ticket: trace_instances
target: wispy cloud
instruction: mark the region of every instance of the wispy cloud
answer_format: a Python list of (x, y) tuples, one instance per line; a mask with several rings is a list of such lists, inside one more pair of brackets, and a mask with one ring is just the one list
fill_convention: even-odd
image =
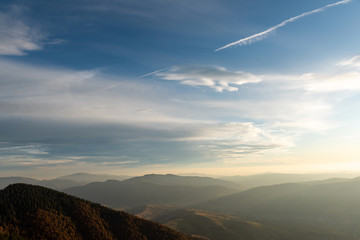
[(138, 79), (153, 75), (157, 74), (157, 73), (165, 71), (171, 68), (168, 68), (170, 67), (166, 68), (165, 68), (154, 71), (146, 74), (144, 74), (138, 77)]
[(347, 72), (330, 76), (314, 75), (309, 79), (305, 85), (305, 89), (310, 92), (328, 92), (351, 91), (360, 91), (360, 73), (353, 71), (351, 72)]
[(338, 63), (337, 65), (340, 66), (347, 66), (356, 67), (360, 67), (360, 55), (356, 55), (358, 56), (351, 57), (350, 59), (347, 59)]
[(179, 81), (183, 84), (193, 86), (206, 86), (213, 89), (218, 92), (229, 91), (237, 91), (239, 88), (233, 85), (242, 85), (248, 83), (253, 83), (260, 82), (261, 78), (253, 74), (239, 71), (233, 72), (229, 71), (222, 67), (203, 66), (193, 65), (188, 66), (177, 66), (170, 68), (167, 72), (162, 72), (155, 74), (165, 80), (170, 80)]
[[(2, 110), (0, 114), (1, 132), (0, 141), (11, 143), (2, 145), (1, 154), (15, 161), (14, 165), (9, 163), (5, 166), (41, 166), (56, 165), (48, 161), (65, 159), (92, 154), (96, 157), (77, 160), (87, 164), (96, 164), (100, 162), (107, 162), (101, 167), (129, 166), (134, 164), (155, 163), (174, 163), (184, 161), (213, 161), (229, 154), (233, 145), (235, 149), (235, 156), (257, 154), (264, 151), (271, 151), (291, 146), (283, 136), (278, 136), (254, 123), (241, 121), (238, 116), (233, 117), (234, 122), (224, 125), (223, 115), (224, 111), (195, 105), (195, 95), (184, 93), (163, 93), (156, 80), (147, 85), (135, 81), (115, 80), (110, 76), (93, 71), (76, 71), (61, 69), (44, 68), (1, 60), (0, 65), (0, 106)], [(242, 72), (232, 72), (220, 67), (181, 67), (157, 74), (173, 74), (171, 79), (175, 78), (187, 85), (191, 80), (201, 85), (201, 76), (209, 79), (211, 88), (224, 90), (232, 84), (242, 84), (259, 81), (258, 77)], [(96, 91), (117, 83), (118, 87), (104, 91)], [(172, 99), (193, 99), (188, 103), (176, 101)], [(121, 154), (129, 157), (118, 159)], [(30, 159), (39, 159), (37, 163)], [(23, 122), (18, 116), (27, 121)]]
[(236, 41), (228, 44), (222, 47), (216, 49), (215, 52), (225, 49), (229, 47), (237, 45), (240, 46), (250, 44), (252, 43), (260, 40), (267, 36), (270, 33), (290, 23), (302, 18), (322, 11), (328, 8), (334, 7), (342, 4), (346, 4), (352, 1), (353, 0), (344, 0), (335, 3), (329, 4), (323, 7), (315, 9), (316, 10), (309, 11), (296, 16), (288, 19), (284, 21), (279, 24), (269, 28), (264, 31)]
[(63, 159), (46, 159), (32, 158), (25, 155), (13, 155), (11, 156), (5, 156), (5, 158), (4, 159), (0, 158), (0, 166), (3, 167), (32, 167), (56, 166), (57, 166), (74, 162), (73, 160)]
[(44, 147), (40, 145), (28, 145), (22, 146), (24, 145), (18, 146), (1, 146), (0, 144), (0, 151), (1, 155), (10, 154), (23, 154), (40, 155), (44, 155), (49, 153), (45, 151), (44, 152)]
[[(149, 164), (205, 162), (223, 160), (236, 162), (240, 159), (254, 159), (265, 153), (277, 154), (294, 147), (298, 137), (304, 133), (333, 128), (329, 118), (333, 113), (333, 99), (327, 100), (327, 92), (334, 91), (345, 88), (359, 90), (360, 86), (356, 83), (360, 76), (353, 68), (351, 75), (346, 66), (335, 70), (338, 74), (271, 75), (232, 71), (221, 67), (192, 65), (174, 67), (154, 74), (162, 79), (197, 87), (204, 87), (218, 91), (240, 91), (222, 98), (217, 93), (215, 100), (213, 92), (189, 91), (176, 92), (160, 86), (165, 82), (154, 80), (144, 81), (119, 79), (96, 70), (79, 71), (27, 65), (2, 59), (0, 63), (0, 129), (2, 133), (0, 137), (0, 155), (15, 160), (13, 165), (10, 160), (3, 166), (8, 168), (26, 166), (47, 167), (58, 166), (59, 161), (70, 159), (70, 162), (63, 162), (66, 168), (78, 163), (88, 167), (94, 166), (106, 169), (133, 167)], [(358, 59), (352, 58), (345, 65), (353, 65)], [(243, 84), (249, 84), (246, 90), (238, 86)], [(335, 81), (335, 85), (328, 84)]]
[(267, 129), (262, 126), (258, 126), (251, 122), (229, 122), (231, 123), (205, 124), (197, 127), (197, 131), (194, 131), (192, 136), (184, 138), (179, 138), (180, 141), (189, 141), (195, 144), (201, 143), (198, 150), (205, 150), (204, 152), (210, 153), (209, 158), (213, 157), (224, 160), (225, 159), (229, 159), (231, 155), (234, 159), (245, 155), (256, 154), (266, 151), (282, 151), (295, 145), (290, 138), (284, 134), (279, 134)]
[(308, 73), (297, 77), (297, 84), (295, 84), (295, 87), (302, 88), (311, 93), (352, 92), (360, 90), (360, 55), (357, 55), (350, 58), (341, 61), (336, 64), (336, 68), (334, 68), (332, 73)]
[(8, 12), (0, 12), (0, 55), (25, 55), (27, 51), (31, 51), (38, 50), (42, 49), (42, 42), (45, 38), (45, 35), (37, 28), (33, 26), (26, 23), (22, 18), (22, 8), (17, 6), (12, 6)]

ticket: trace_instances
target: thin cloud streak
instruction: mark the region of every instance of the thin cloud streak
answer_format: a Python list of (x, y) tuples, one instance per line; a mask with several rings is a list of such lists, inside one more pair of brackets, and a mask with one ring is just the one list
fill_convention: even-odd
[(161, 72), (165, 71), (171, 68), (169, 67), (161, 69), (145, 74), (140, 76), (136, 79), (140, 79), (148, 76), (154, 75), (160, 72)]
[(215, 52), (225, 49), (232, 46), (237, 45), (241, 46), (244, 45), (251, 44), (262, 39), (267, 35), (275, 30), (284, 26), (289, 23), (293, 22), (304, 17), (320, 12), (328, 8), (334, 7), (338, 5), (350, 3), (353, 0), (345, 0), (330, 4), (329, 4), (323, 7), (310, 11), (303, 13), (299, 15), (286, 20), (275, 26), (271, 27), (264, 31), (250, 36), (239, 40), (228, 44), (215, 50)]

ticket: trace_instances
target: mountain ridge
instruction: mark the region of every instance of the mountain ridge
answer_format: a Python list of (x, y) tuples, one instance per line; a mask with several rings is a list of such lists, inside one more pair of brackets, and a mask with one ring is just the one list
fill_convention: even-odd
[(129, 176), (100, 174), (78, 173), (63, 176), (51, 179), (47, 179), (41, 180), (33, 178), (25, 177), (19, 177), (15, 176), (13, 177), (0, 177), (0, 190), (11, 184), (17, 183), (21, 183), (38, 185), (50, 188), (57, 190), (61, 190), (77, 186), (85, 185), (92, 182), (105, 181), (110, 179), (123, 180), (130, 178)]
[(84, 186), (76, 187), (64, 190), (64, 192), (89, 200), (97, 202), (113, 208), (122, 208), (138, 206), (149, 204), (153, 204), (174, 205), (183, 206), (196, 203), (237, 192), (239, 190), (231, 189), (217, 185), (194, 186), (184, 185), (160, 185), (147, 181), (143, 181), (143, 178), (135, 178), (123, 181), (111, 180), (104, 182), (96, 182), (88, 184)]
[(249, 220), (256, 220), (262, 222), (270, 222), (273, 224), (280, 225), (292, 232), (299, 234), (304, 234), (304, 229), (313, 233), (308, 235), (303, 239), (356, 239), (360, 238), (360, 212), (358, 205), (360, 198), (360, 178), (355, 178), (351, 180), (333, 179), (328, 181), (324, 181), (308, 183), (291, 183), (259, 187), (211, 200), (192, 206), (192, 207), (223, 214), (231, 214), (236, 216), (240, 216)]
[(97, 204), (50, 189), (39, 186), (24, 184), (13, 184), (0, 191), (0, 239), (14, 239), (29, 240), (33, 239), (46, 240), (63, 240), (67, 239), (84, 240), (96, 240), (100, 239), (117, 240), (137, 239), (148, 240), (190, 240), (194, 238), (153, 222), (144, 220), (121, 211), (116, 211)]

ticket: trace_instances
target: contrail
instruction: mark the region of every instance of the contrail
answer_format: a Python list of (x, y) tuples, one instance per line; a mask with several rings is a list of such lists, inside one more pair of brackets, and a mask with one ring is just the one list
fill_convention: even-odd
[(170, 69), (170, 67), (169, 67), (162, 69), (158, 70), (145, 74), (138, 77), (136, 78), (138, 79), (143, 78), (147, 76), (153, 75), (160, 72)]
[[(166, 68), (154, 71), (140, 76), (135, 79), (140, 79), (148, 76), (153, 75), (160, 72), (170, 69), (170, 67)], [(110, 85), (101, 89), (97, 90), (97, 92), (105, 91), (116, 87), (120, 85), (122, 83), (116, 83), (111, 85)]]
[(326, 6), (310, 11), (303, 13), (299, 15), (286, 20), (275, 26), (271, 27), (264, 31), (250, 36), (239, 40), (228, 44), (215, 50), (215, 52), (222, 50), (235, 45), (241, 45), (239, 46), (250, 44), (256, 41), (258, 41), (265, 37), (268, 34), (272, 32), (281, 27), (282, 27), (291, 22), (293, 22), (299, 19), (319, 12), (332, 7), (343, 4), (347, 4), (353, 0), (343, 0), (338, 2), (326, 5)]

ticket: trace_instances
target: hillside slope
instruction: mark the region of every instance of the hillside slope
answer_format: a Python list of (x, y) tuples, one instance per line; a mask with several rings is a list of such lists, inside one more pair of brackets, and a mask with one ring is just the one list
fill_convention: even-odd
[(286, 230), (292, 228), (292, 232), (304, 234), (304, 229), (309, 229), (318, 235), (311, 238), (308, 235), (306, 239), (360, 239), (360, 208), (358, 207), (360, 200), (360, 178), (355, 179), (343, 181), (334, 180), (315, 183), (291, 184), (283, 184), (256, 188), (206, 202), (194, 206), (194, 207), (225, 214), (233, 214), (248, 219), (256, 219), (257, 221), (274, 223), (285, 226)]
[(212, 240), (239, 240), (244, 239), (261, 240), (265, 239), (270, 240), (302, 240), (295, 235), (274, 226), (253, 221), (248, 221), (244, 220), (239, 217), (214, 213), (197, 209), (184, 209), (159, 206), (150, 205), (125, 210), (128, 212), (144, 218), (158, 222), (182, 232), (194, 235), (200, 235)]
[[(115, 208), (119, 208), (132, 207), (150, 204), (155, 204), (183, 206), (200, 202), (231, 194), (239, 191), (238, 189), (228, 188), (221, 185), (212, 185), (218, 182), (216, 181), (197, 178), (192, 185), (189, 177), (177, 177), (162, 175), (162, 177), (156, 176), (155, 179), (151, 176), (138, 177), (122, 181), (108, 180), (110, 181), (91, 183), (84, 186), (76, 187), (64, 190), (67, 193), (92, 201), (96, 202)], [(218, 181), (222, 183), (223, 181)], [(229, 183), (224, 181), (227, 184)]]
[(141, 239), (146, 240), (189, 240), (193, 238), (170, 229), (159, 224), (141, 219), (123, 212), (117, 211), (62, 193), (42, 187), (24, 184), (14, 184), (0, 191), (0, 239), (19, 239), (28, 240), (32, 239), (45, 240), (98, 240), (100, 239), (113, 240)]
[(240, 184), (229, 181), (209, 177), (191, 176), (180, 176), (172, 174), (148, 174), (143, 176), (130, 178), (124, 181), (131, 182), (146, 182), (161, 185), (173, 186), (176, 185), (184, 185), (196, 187), (209, 186), (220, 186), (231, 189), (235, 189), (239, 191), (243, 189), (242, 185)]
[(332, 178), (349, 178), (354, 177), (357, 175), (347, 174), (290, 174), (270, 173), (265, 174), (261, 174), (245, 176), (232, 176), (222, 177), (222, 179), (233, 182), (241, 184), (244, 186), (243, 190), (263, 186), (269, 186), (278, 184), (293, 183), (307, 182), (314, 181), (323, 181)]

